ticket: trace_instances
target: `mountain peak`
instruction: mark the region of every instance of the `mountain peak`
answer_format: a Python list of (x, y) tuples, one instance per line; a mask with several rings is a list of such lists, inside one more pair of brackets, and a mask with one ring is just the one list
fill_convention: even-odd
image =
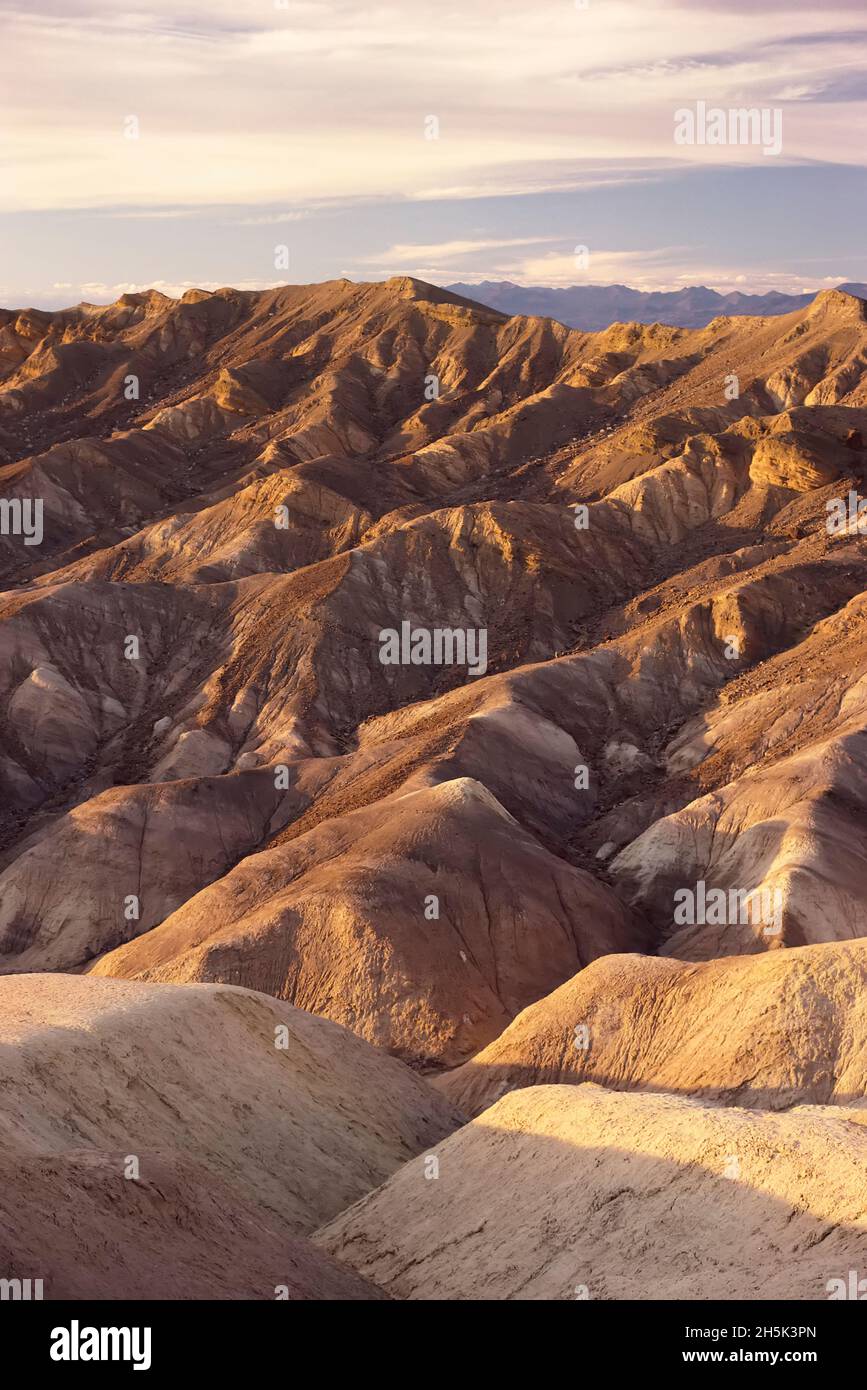
[(808, 316), (813, 318), (831, 315), (849, 321), (867, 320), (867, 303), (861, 298), (840, 288), (835, 288), (821, 291), (813, 298), (808, 310)]

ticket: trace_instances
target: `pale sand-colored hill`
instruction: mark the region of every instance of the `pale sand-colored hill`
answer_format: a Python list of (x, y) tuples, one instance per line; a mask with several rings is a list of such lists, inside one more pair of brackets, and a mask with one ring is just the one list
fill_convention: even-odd
[(799, 1107), (782, 1114), (722, 1108), (679, 1097), (611, 1092), (597, 1086), (547, 1085), (512, 1093), (437, 1147), (438, 1177), (428, 1154), (404, 1166), (387, 1183), (316, 1233), (316, 1243), (398, 1298), (437, 1300), (641, 1299), (696, 1300), (828, 1299), (830, 1281), (864, 1268), (867, 1252), (864, 1175), (867, 1158), (867, 1128), (826, 1107)]
[(509, 1091), (542, 1084), (594, 1082), (617, 1090), (640, 1090), (687, 1095), (730, 1105), (777, 1110), (800, 1104), (867, 1104), (867, 940), (863, 941), (809, 946), (757, 956), (731, 957), (696, 965), (670, 959), (635, 955), (610, 956), (595, 961), (550, 995), (525, 1009), (499, 1038), (465, 1064), (436, 1079), (437, 1088), (468, 1115), (477, 1115)]
[[(265, 996), (222, 986), (168, 987), (76, 976), (22, 975), (0, 978), (0, 1148), (34, 1172), (34, 1180), (45, 1191), (47, 1164), (68, 1171), (71, 1190), (83, 1185), (81, 1223), (90, 1211), (91, 1229), (80, 1228), (82, 1248), (109, 1230), (87, 1174), (87, 1154), (137, 1155), (155, 1215), (154, 1235), (182, 1217), (183, 1206), (233, 1204), (279, 1236), (305, 1234), (380, 1182), (411, 1156), (441, 1139), (461, 1121), (452, 1107), (409, 1069), (338, 1026)], [(157, 1211), (160, 1178), (148, 1168), (150, 1154), (166, 1166), (180, 1206)], [(135, 1223), (135, 1202), (119, 1200), (119, 1223)], [(96, 1168), (109, 1172), (109, 1159), (95, 1159)], [(68, 1211), (74, 1216), (75, 1198), (70, 1195)], [(226, 1240), (230, 1221), (220, 1226)]]

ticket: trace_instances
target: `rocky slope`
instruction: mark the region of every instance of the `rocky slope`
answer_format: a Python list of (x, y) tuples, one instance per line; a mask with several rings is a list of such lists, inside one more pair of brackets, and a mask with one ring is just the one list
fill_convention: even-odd
[(524, 1010), (498, 1038), (464, 1065), (437, 1079), (438, 1088), (467, 1114), (477, 1115), (508, 1091), (536, 1084), (593, 1082), (619, 1090), (637, 1089), (680, 1094), (746, 1107), (779, 1110), (798, 1104), (861, 1104), (867, 1096), (867, 941), (810, 946), (753, 956), (729, 957), (697, 965), (665, 958), (634, 955), (606, 957), (587, 967), (544, 999)]
[(784, 1114), (718, 1108), (680, 1097), (618, 1094), (593, 1085), (536, 1087), (507, 1096), (437, 1148), (438, 1176), (424, 1158), (407, 1165), (392, 1179), (317, 1233), (316, 1242), (398, 1298), (436, 1300), (494, 1299), (499, 1300), (671, 1299), (827, 1299), (831, 1281), (863, 1267), (867, 1249), (863, 1188), (867, 1127), (821, 1107), (798, 1107)]
[(609, 890), (548, 852), (524, 831), (480, 783), (459, 777), (418, 791), (399, 793), (372, 806), (324, 822), (295, 840), (247, 859), (152, 930), (103, 957), (92, 969), (97, 974), (170, 982), (233, 978), (234, 982), (265, 991), (332, 1018), (407, 1060), (455, 1063), (498, 1035), (518, 1010), (571, 970), (636, 939), (634, 920)]
[(196, 1169), (181, 1154), (143, 1153), (143, 1177), (131, 1182), (122, 1175), (127, 1155), (89, 1148), (51, 1155), (0, 1154), (2, 1233), (0, 1237), (0, 1265), (5, 1279), (40, 1280), (43, 1298), (65, 1300), (200, 1300), (377, 1301), (387, 1297), (378, 1289), (301, 1238), (290, 1236), (273, 1216), (265, 1215), (250, 1195), (242, 1197)]
[(338, 1027), (268, 997), (223, 986), (167, 987), (36, 973), (0, 980), (0, 1163), (3, 1173), (1, 1260), (18, 1277), (43, 1277), (50, 1297), (165, 1297), (274, 1297), (277, 1285), (287, 1285), (286, 1297), (367, 1297), (369, 1292), (298, 1239), (456, 1127), (461, 1115), (401, 1064)]

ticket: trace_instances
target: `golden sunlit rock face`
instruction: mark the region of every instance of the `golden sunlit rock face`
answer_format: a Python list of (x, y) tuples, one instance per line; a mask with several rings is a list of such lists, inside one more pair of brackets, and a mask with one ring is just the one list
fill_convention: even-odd
[(593, 333), (499, 311), (404, 275), (374, 285), (340, 280), (274, 289), (128, 293), (112, 305), (0, 314), (0, 1275), (36, 1269), (53, 1299), (826, 1299), (831, 1281), (867, 1266), (864, 1190), (867, 1127), (867, 303), (836, 289), (776, 318), (723, 317), (694, 329), (620, 322)]

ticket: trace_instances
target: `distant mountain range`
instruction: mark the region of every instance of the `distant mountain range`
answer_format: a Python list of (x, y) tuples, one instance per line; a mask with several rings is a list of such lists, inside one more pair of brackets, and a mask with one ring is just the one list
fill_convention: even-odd
[[(444, 288), (511, 315), (543, 316), (553, 318), (568, 326), (586, 331), (600, 330), (615, 322), (659, 323), (688, 328), (702, 328), (719, 316), (777, 316), (805, 307), (815, 297), (814, 293), (791, 295), (775, 292), (759, 295), (736, 292), (722, 294), (705, 286), (693, 286), (671, 292), (644, 292), (618, 284), (562, 287), (520, 286), (508, 281), (487, 281), (476, 284), (454, 283)], [(867, 285), (849, 282), (836, 287), (862, 298), (867, 298)]]

